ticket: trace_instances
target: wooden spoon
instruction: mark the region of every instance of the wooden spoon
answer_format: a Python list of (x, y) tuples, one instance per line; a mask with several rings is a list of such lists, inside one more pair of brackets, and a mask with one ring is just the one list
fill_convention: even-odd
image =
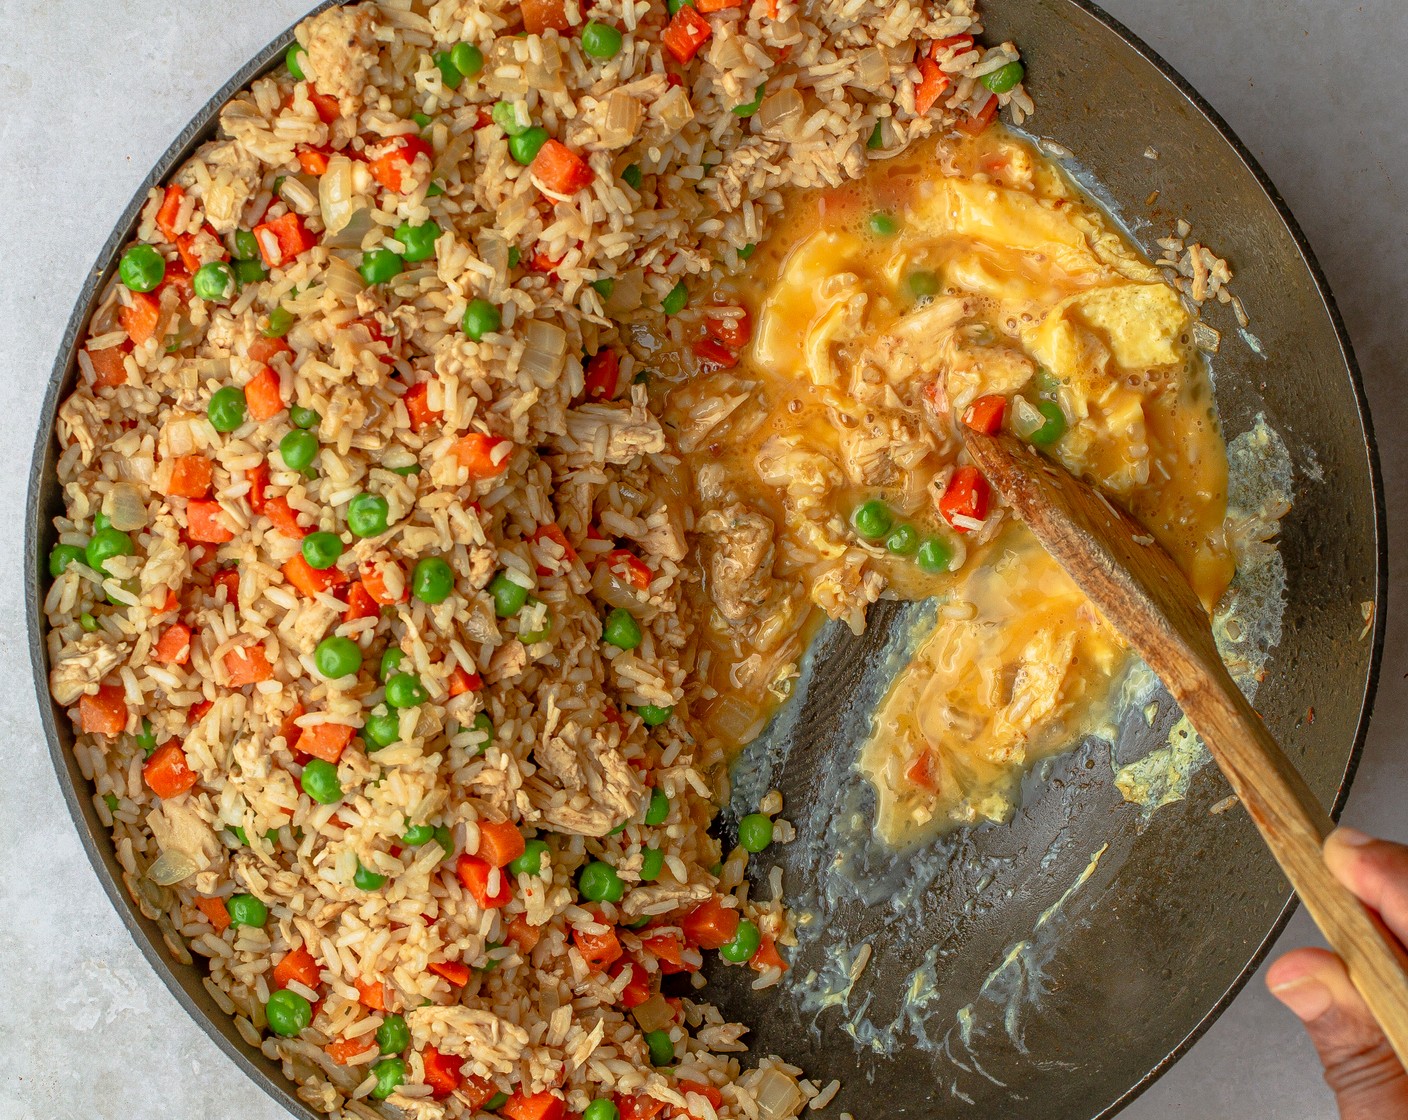
[(1401, 1061), (1408, 1066), (1408, 954), (1384, 924), (1332, 875), (1322, 859), (1322, 843), (1334, 824), (1235, 683), (1218, 654), (1207, 615), (1180, 569), (1147, 530), (1103, 495), (1012, 436), (965, 431), (967, 447), (976, 465), (1079, 587), (1159, 677), (1202, 738), (1331, 947), (1343, 958), (1351, 977)]

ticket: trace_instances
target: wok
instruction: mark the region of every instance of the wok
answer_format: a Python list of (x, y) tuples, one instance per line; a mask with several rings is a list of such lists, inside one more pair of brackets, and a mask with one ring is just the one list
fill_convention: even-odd
[[(1294, 908), (1290, 891), (1243, 811), (1221, 811), (1228, 788), (1211, 765), (1195, 773), (1185, 799), (1146, 816), (1113, 788), (1110, 746), (1091, 741), (1030, 774), (1014, 821), (955, 833), (915, 854), (890, 857), (853, 842), (866, 820), (865, 792), (847, 776), (876, 687), (867, 671), (892, 643), (900, 610), (881, 603), (864, 637), (828, 629), (817, 643), (807, 684), (735, 772), (740, 808), (766, 782), (780, 786), (803, 838), (753, 862), (762, 894), (774, 862), (811, 920), (783, 993), (752, 991), (748, 970), (718, 969), (708, 992), (729, 1014), (751, 1024), (753, 1053), (775, 1053), (842, 1087), (827, 1114), (1075, 1120), (1112, 1116), (1189, 1048), (1249, 978)], [(1323, 274), (1276, 190), (1222, 120), (1162, 60), (1109, 16), (1082, 0), (1005, 0), (988, 5), (988, 39), (1020, 42), (1038, 109), (1032, 132), (1062, 144), (1147, 250), (1180, 216), (1233, 264), (1261, 353), (1240, 339), (1226, 307), (1207, 316), (1225, 340), (1214, 366), (1217, 402), (1228, 436), (1248, 430), (1259, 416), (1286, 438), (1295, 469), (1293, 509), (1283, 521), (1279, 547), (1286, 566), (1283, 626), (1257, 697), (1258, 708), (1332, 813), (1342, 807), (1366, 730), (1383, 640), (1385, 526), (1377, 457), (1358, 370)], [(161, 181), (213, 132), (221, 104), (280, 61), (288, 33), (235, 74), (174, 142), (120, 218), (77, 302), (54, 367), (33, 457), (26, 526), (28, 640), (49, 746), (74, 823), (108, 895), (139, 947), (175, 997), (231, 1059), (293, 1114), (313, 1120), (276, 1064), (243, 1042), (201, 984), (201, 967), (177, 965), (121, 886), (121, 871), (73, 757), (70, 721), (49, 700), (41, 604), (54, 515), (61, 509), (51, 422), (75, 378), (75, 355), (98, 295), (113, 273), (150, 185)], [(1123, 763), (1162, 743), (1174, 714), (1165, 698), (1154, 726), (1128, 722), (1112, 752)], [(848, 986), (863, 944), (870, 962)]]

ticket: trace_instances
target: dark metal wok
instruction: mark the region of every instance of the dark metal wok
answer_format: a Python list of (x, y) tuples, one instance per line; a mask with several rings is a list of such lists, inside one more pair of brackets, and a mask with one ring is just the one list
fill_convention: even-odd
[[(1186, 799), (1145, 818), (1113, 789), (1108, 747), (1088, 744), (1028, 778), (1016, 820), (953, 835), (901, 868), (861, 855), (847, 862), (848, 885), (816, 901), (829, 935), (801, 951), (790, 975), (832, 992), (826, 1007), (750, 990), (746, 970), (721, 970), (709, 992), (730, 1014), (752, 1024), (754, 1053), (778, 1053), (819, 1079), (844, 1081), (829, 1115), (1006, 1117), (1012, 1120), (1087, 1120), (1116, 1113), (1192, 1044), (1254, 971), (1293, 907), (1288, 888), (1242, 810), (1209, 813), (1229, 792), (1211, 765), (1195, 775)], [(1363, 741), (1379, 663), (1386, 575), (1382, 494), (1366, 404), (1345, 330), (1312, 254), (1276, 191), (1228, 128), (1157, 56), (1109, 17), (1079, 0), (989, 0), (988, 37), (1020, 42), (1039, 109), (1031, 128), (1074, 151), (1146, 249), (1180, 216), (1232, 263), (1265, 358), (1241, 342), (1224, 307), (1209, 315), (1225, 342), (1215, 366), (1218, 405), (1229, 435), (1244, 431), (1263, 413), (1300, 466), (1279, 543), (1287, 571), (1283, 633), (1267, 667), (1257, 705), (1319, 795), (1339, 813)], [(117, 911), (170, 991), (226, 1053), (293, 1114), (311, 1118), (276, 1065), (245, 1044), (202, 986), (199, 966), (176, 966), (124, 891), (110, 840), (72, 756), (69, 720), (49, 702), (41, 606), (52, 518), (61, 508), (50, 425), (74, 378), (74, 356), (93, 306), (133, 228), (148, 185), (162, 180), (212, 132), (220, 105), (282, 55), (287, 35), (234, 76), (172, 145), (118, 222), (76, 306), (54, 368), (34, 456), (26, 524), (29, 640), (51, 753), (83, 843)], [(894, 613), (881, 609), (863, 640), (829, 632), (819, 645), (812, 682), (768, 744), (789, 817), (823, 833), (865, 806), (836, 804), (837, 782), (862, 734), (868, 696), (861, 672), (885, 645)], [(829, 834), (772, 851), (793, 893), (818, 881)], [(1171, 714), (1165, 701), (1157, 727), (1127, 727), (1114, 753), (1123, 762), (1162, 742)], [(833, 947), (870, 945), (871, 964), (848, 991), (843, 976), (852, 958)], [(1378, 605), (1366, 635), (1360, 604)]]

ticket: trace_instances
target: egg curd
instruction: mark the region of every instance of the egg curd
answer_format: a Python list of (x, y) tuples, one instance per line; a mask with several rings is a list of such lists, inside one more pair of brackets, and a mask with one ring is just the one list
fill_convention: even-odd
[(1223, 535), (1228, 467), (1205, 366), (1191, 339), (1192, 318), (1176, 292), (1118, 228), (1058, 168), (1012, 134), (995, 127), (977, 137), (948, 137), (920, 146), (841, 189), (796, 196), (781, 227), (751, 257), (747, 274), (721, 282), (704, 314), (705, 334), (681, 360), (693, 373), (670, 396), (668, 418), (693, 478), (706, 577), (699, 594), (710, 647), (701, 666), (716, 694), (707, 720), (720, 737), (747, 742), (786, 695), (805, 645), (825, 615), (862, 628), (866, 606), (881, 596), (938, 600), (936, 621), (914, 637), (911, 654), (879, 706), (858, 763), (876, 789), (879, 834), (890, 843), (906, 843), (946, 826), (1007, 817), (1024, 766), (1073, 744), (1108, 719), (1112, 684), (1128, 662), (1125, 646), (1024, 528), (1010, 517), (963, 455), (960, 424), (1007, 427), (1123, 502), (1173, 555), (1209, 608), (1223, 595), (1234, 569)]

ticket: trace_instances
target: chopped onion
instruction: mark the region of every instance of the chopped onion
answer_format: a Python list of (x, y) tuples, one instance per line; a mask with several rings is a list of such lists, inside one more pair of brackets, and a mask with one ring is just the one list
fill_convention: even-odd
[(726, 693), (721, 695), (706, 717), (707, 722), (717, 736), (731, 744), (741, 744), (751, 741), (756, 735), (756, 726), (760, 721), (760, 715), (757, 709), (745, 703), (735, 695)]
[(709, 55), (709, 61), (716, 70), (723, 72), (729, 72), (748, 65), (748, 60), (745, 54), (740, 38), (736, 33), (717, 37)]
[(607, 97), (605, 119), (602, 131), (602, 142), (609, 147), (616, 148), (622, 147), (634, 140), (637, 134), (643, 115), (641, 104), (637, 99), (619, 88)]
[(634, 588), (612, 572), (609, 565), (605, 563), (598, 563), (594, 569), (591, 583), (596, 596), (611, 607), (629, 611), (640, 621), (650, 621), (658, 612), (655, 607), (646, 602), (635, 592)]
[(158, 885), (167, 886), (177, 883), (187, 878), (197, 870), (197, 862), (184, 851), (175, 849), (164, 852), (147, 870), (147, 878)]
[(760, 1120), (783, 1120), (795, 1116), (804, 1096), (794, 1078), (773, 1067), (760, 1071), (754, 1090), (754, 1094)]
[(1015, 434), (1022, 438), (1026, 438), (1039, 429), (1046, 423), (1046, 417), (1024, 397), (1019, 396), (1013, 398), (1012, 428)]
[(694, 114), (687, 94), (683, 86), (672, 87), (652, 106), (652, 114), (662, 126), (672, 134), (680, 132), (693, 118)]
[(642, 1031), (648, 1032), (667, 1028), (673, 1020), (673, 1011), (662, 995), (657, 992), (644, 1002), (632, 1009), (632, 1013)]
[(103, 503), (104, 512), (109, 518), (113, 528), (126, 532), (130, 532), (144, 527), (147, 523), (147, 509), (140, 491), (130, 483), (120, 482), (113, 486)]
[(555, 92), (563, 90), (565, 86), (563, 75), (565, 69), (558, 38), (546, 37), (539, 40), (540, 57), (531, 55), (524, 64), (524, 74), (529, 87), (538, 90)]
[(453, 137), (442, 152), (436, 158), (430, 176), (432, 180), (438, 180), (443, 178), (463, 161), (473, 148), (475, 141), (475, 132), (470, 128)]
[(864, 51), (856, 58), (854, 74), (851, 84), (863, 89), (874, 92), (879, 90), (888, 80), (890, 73), (890, 62), (883, 49), (877, 46), (872, 46)]
[(636, 310), (642, 305), (645, 284), (643, 270), (633, 269), (615, 278), (610, 297), (604, 303), (605, 311), (614, 318), (618, 317), (623, 313)]
[(565, 331), (555, 324), (539, 320), (529, 320), (524, 331), (525, 347), (520, 363), (521, 370), (529, 374), (536, 383), (545, 386), (551, 384), (561, 373), (566, 352), (567, 340)]
[(494, 271), (501, 281), (505, 280), (508, 267), (508, 243), (501, 235), (487, 228), (479, 236), (477, 245), (480, 257)]
[(804, 109), (804, 103), (801, 93), (795, 89), (786, 89), (764, 99), (756, 115), (757, 126), (763, 131), (784, 138), (800, 123)]
[(363, 281), (357, 271), (346, 258), (337, 254), (331, 254), (326, 271), (326, 287), (343, 303), (349, 305), (355, 303), (357, 297), (364, 289)]
[(319, 191), (314, 177), (302, 172), (286, 177), (278, 192), (288, 206), (302, 215), (310, 215), (319, 211)]
[(149, 455), (130, 456), (121, 456), (116, 464), (116, 472), (119, 478), (124, 481), (141, 483), (150, 489), (152, 481), (155, 475), (155, 464), (153, 458)]
[[(366, 213), (365, 208), (358, 208), (353, 182), (352, 160), (340, 154), (334, 154), (328, 158), (328, 168), (320, 178), (318, 185), (318, 198), (319, 208), (326, 232), (324, 243), (330, 245), (349, 225), (358, 212)], [(332, 245), (333, 248), (353, 246)]]

